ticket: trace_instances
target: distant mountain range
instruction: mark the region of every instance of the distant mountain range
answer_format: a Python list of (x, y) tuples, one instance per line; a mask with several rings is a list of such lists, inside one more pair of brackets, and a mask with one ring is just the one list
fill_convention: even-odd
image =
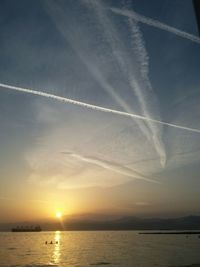
[(43, 230), (47, 231), (54, 230), (200, 230), (200, 216), (191, 216), (176, 218), (170, 218), (166, 219), (162, 218), (145, 218), (133, 217), (125, 217), (118, 219), (101, 220), (97, 218), (96, 219), (92, 219), (85, 217), (79, 218), (63, 219), (62, 225), (57, 221), (54, 220), (52, 221), (31, 222), (27, 223), (27, 222), (7, 224), (0, 224), (0, 231), (9, 231), (11, 228), (17, 226), (15, 225), (29, 226), (32, 224), (39, 224)]

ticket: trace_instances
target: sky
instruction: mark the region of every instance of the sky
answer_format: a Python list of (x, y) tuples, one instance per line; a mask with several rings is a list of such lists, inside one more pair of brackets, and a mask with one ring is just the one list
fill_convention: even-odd
[(65, 215), (82, 214), (103, 214), (124, 216), (128, 215), (152, 217), (184, 216), (191, 214), (199, 214), (200, 158), (200, 81), (199, 70), (200, 42), (192, 1), (182, 0), (164, 1), (154, 0), (83, 0), (71, 1), (54, 0), (44, 1), (24, 0), (18, 1), (0, 0), (0, 149), (0, 222), (9, 222), (53, 217), (57, 209)]

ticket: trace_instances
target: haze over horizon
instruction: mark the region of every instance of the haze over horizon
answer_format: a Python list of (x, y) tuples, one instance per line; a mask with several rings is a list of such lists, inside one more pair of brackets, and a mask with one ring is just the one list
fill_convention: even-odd
[(57, 211), (62, 212), (63, 216), (78, 216), (86, 214), (112, 217), (128, 216), (151, 217), (175, 217), (199, 214), (200, 158), (200, 60), (200, 41), (192, 1), (182, 0), (167, 1), (151, 0), (151, 5), (147, 5), (145, 0), (92, 0), (22, 1), (1, 0), (0, 5), (0, 34), (2, 38), (0, 45), (0, 145), (1, 149), (0, 162), (0, 223), (54, 218)]

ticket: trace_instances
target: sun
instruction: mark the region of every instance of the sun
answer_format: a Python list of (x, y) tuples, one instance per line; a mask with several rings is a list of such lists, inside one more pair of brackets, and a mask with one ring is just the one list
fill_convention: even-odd
[(55, 215), (56, 215), (56, 218), (60, 218), (58, 219), (62, 218), (62, 212), (61, 211), (57, 211)]

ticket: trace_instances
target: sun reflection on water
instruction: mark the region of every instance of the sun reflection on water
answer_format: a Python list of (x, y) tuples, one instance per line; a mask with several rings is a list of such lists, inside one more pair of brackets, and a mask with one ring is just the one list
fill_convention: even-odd
[(54, 242), (54, 247), (53, 256), (53, 260), (55, 264), (59, 264), (60, 262), (60, 257), (61, 255), (60, 248), (61, 232), (59, 231), (55, 231)]

